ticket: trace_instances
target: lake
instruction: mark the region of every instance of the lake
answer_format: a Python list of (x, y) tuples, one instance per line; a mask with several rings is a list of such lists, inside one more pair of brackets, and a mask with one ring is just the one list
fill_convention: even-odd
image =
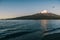
[(0, 40), (42, 40), (42, 36), (43, 37), (47, 35), (56, 33), (60, 33), (60, 20), (0, 20)]

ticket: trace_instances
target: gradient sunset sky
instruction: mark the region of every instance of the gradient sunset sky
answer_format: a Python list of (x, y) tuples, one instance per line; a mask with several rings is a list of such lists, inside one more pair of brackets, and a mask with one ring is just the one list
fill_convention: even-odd
[(50, 12), (60, 15), (60, 0), (0, 0), (0, 19), (6, 18), (10, 18), (22, 16), (35, 14), (40, 12), (42, 10), (48, 10)]

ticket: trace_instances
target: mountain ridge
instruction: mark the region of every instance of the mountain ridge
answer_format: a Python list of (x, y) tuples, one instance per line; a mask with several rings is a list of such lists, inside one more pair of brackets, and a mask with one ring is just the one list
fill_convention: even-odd
[(37, 14), (29, 15), (20, 17), (10, 18), (6, 20), (15, 20), (26, 19), (60, 19), (60, 15), (58, 15), (51, 13), (35, 13)]

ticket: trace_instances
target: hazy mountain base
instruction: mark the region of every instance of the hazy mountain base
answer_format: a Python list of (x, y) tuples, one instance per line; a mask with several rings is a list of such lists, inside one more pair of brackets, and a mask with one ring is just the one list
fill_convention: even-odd
[(60, 19), (60, 15), (58, 15), (51, 13), (42, 13), (44, 14), (40, 13), (37, 13), (37, 14), (25, 16), (13, 18), (5, 19), (8, 20), (33, 20), (44, 19)]

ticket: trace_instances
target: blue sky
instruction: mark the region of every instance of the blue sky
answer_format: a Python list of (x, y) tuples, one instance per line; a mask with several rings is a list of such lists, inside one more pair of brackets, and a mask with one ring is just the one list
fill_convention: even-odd
[[(23, 16), (30, 15), (38, 13), (42, 10), (48, 10), (50, 12), (60, 15), (60, 0), (0, 0), (0, 19), (5, 18), (9, 18)], [(53, 9), (53, 7), (54, 7), (54, 8)]]

